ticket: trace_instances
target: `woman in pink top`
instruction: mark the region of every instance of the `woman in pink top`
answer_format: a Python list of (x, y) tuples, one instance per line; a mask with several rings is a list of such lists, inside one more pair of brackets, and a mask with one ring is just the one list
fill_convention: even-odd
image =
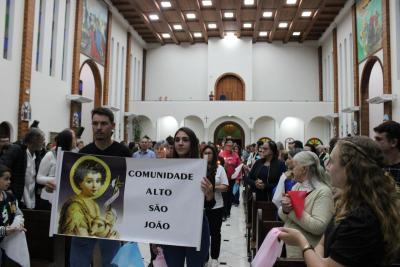
[(225, 195), (224, 200), (225, 213), (225, 217), (230, 217), (230, 212), (232, 204), (232, 201), (234, 197), (232, 193), (233, 187), (235, 183), (239, 183), (240, 181), (239, 179), (235, 180), (236, 179), (231, 179), (232, 174), (235, 172), (235, 168), (240, 165), (241, 162), (239, 156), (232, 150), (233, 144), (232, 140), (227, 140), (224, 146), (224, 148), (219, 154), (220, 157), (224, 159), (224, 166), (229, 182), (229, 187), (228, 191), (223, 195)]

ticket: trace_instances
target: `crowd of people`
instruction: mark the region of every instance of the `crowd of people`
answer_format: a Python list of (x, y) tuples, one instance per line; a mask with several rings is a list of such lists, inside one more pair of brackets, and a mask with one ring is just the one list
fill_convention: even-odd
[[(289, 143), (286, 150), (282, 143), (271, 141), (254, 143), (242, 149), (228, 136), (219, 144), (200, 142), (193, 131), (186, 127), (179, 128), (175, 134), (155, 143), (146, 135), (137, 143), (126, 144), (113, 141), (112, 136), (115, 125), (113, 113), (106, 108), (96, 108), (92, 112), (93, 142), (86, 146), (77, 139), (73, 130), (65, 129), (58, 134), (53, 146), (44, 146), (44, 133), (37, 127), (31, 127), (22, 141), (11, 144), (4, 137), (0, 138), (0, 206), (4, 207), (1, 214), (0, 239), (19, 231), (25, 231), (21, 209), (51, 209), (52, 196), (57, 184), (55, 172), (58, 149), (88, 154), (138, 158), (142, 159), (161, 158), (207, 158), (207, 173), (201, 183), (201, 188), (204, 193), (204, 208), (200, 251), (194, 248), (165, 245), (149, 245), (153, 260), (161, 247), (168, 266), (184, 266), (185, 260), (188, 267), (218, 266), (220, 252), (222, 222), (230, 218), (232, 206), (239, 205), (240, 186), (245, 186), (255, 193), (257, 201), (273, 202), (278, 208), (277, 219), (283, 221), (284, 225), (279, 236), (286, 244), (286, 257), (304, 258), (308, 266), (382, 266), (398, 258), (400, 243), (400, 207), (398, 187), (400, 183), (400, 124), (393, 121), (386, 121), (374, 128), (374, 139), (356, 136), (332, 139), (328, 146), (304, 144), (298, 140)], [(121, 245), (119, 241), (73, 237), (70, 252), (70, 266), (90, 266), (94, 247), (98, 242), (101, 250), (103, 266), (112, 266), (111, 261)], [(290, 191), (300, 191), (305, 193), (304, 209), (301, 218), (295, 213)], [(70, 231), (82, 231), (82, 226), (78, 225)], [(85, 223), (91, 224), (90, 215)]]

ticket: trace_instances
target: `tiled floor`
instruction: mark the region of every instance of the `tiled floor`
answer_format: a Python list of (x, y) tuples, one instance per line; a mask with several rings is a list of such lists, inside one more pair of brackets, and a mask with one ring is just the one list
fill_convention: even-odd
[[(222, 228), (222, 232), (221, 251), (219, 260), (220, 266), (239, 267), (249, 267), (250, 265), (247, 259), (246, 245), (245, 230), (245, 219), (244, 208), (242, 202), (238, 207), (232, 206), (231, 217), (225, 222), (223, 222)], [(150, 259), (150, 255), (149, 251), (148, 244), (140, 244), (140, 249), (145, 262), (145, 266), (147, 266)]]

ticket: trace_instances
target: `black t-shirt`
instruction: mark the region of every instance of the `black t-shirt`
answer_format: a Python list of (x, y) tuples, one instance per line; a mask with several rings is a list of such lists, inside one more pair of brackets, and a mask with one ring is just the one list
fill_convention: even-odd
[(361, 266), (365, 267), (369, 266), (373, 267), (383, 266), (384, 254), (384, 248), (383, 237), (378, 219), (370, 208), (366, 206), (363, 206), (349, 213), (347, 217), (335, 225), (333, 218), (329, 225), (325, 233), (324, 257), (329, 257), (335, 261), (343, 265), (357, 267)]
[(128, 157), (131, 157), (131, 153), (127, 147), (115, 141), (110, 145), (110, 146), (103, 150), (99, 149), (94, 143), (91, 143), (82, 148), (78, 153), (106, 156)]
[(390, 174), (395, 180), (398, 186), (400, 186), (400, 162), (397, 163), (393, 165), (388, 165), (383, 168), (385, 172), (386, 171), (390, 173)]

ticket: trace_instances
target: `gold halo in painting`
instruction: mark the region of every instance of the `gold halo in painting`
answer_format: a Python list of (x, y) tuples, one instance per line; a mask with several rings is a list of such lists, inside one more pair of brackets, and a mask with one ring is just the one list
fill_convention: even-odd
[(111, 177), (111, 172), (109, 166), (102, 160), (94, 156), (92, 156), (86, 155), (79, 158), (73, 165), (70, 171), (70, 183), (72, 188), (74, 192), (78, 195), (82, 192), (81, 191), (77, 185), (75, 184), (74, 177), (77, 167), (85, 161), (90, 160), (94, 161), (102, 165), (104, 168), (106, 172), (106, 177), (104, 183), (100, 188), (96, 194), (92, 197), (90, 198), (95, 199), (101, 196), (102, 196), (107, 189), (110, 183)]

